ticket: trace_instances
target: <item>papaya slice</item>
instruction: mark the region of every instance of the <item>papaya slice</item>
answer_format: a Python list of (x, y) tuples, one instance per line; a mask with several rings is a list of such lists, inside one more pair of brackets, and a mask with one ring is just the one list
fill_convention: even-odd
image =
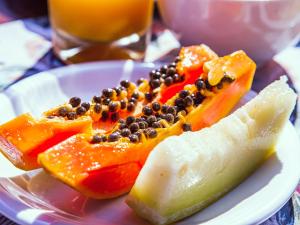
[(40, 120), (35, 120), (30, 114), (23, 114), (0, 127), (0, 148), (6, 157), (15, 165), (19, 168), (26, 170), (30, 170), (39, 167), (37, 163), (37, 157), (39, 153), (44, 151), (73, 135), (82, 132), (88, 132), (92, 129), (91, 124), (91, 119), (88, 117), (82, 117), (76, 120), (66, 121), (60, 118), (52, 119), (44, 118)]
[[(196, 130), (209, 126), (228, 114), (244, 94), (250, 89), (256, 67), (255, 63), (241, 50), (230, 55), (204, 63), (203, 72), (194, 84), (188, 84), (178, 93), (170, 99), (163, 105), (158, 102), (154, 102), (150, 105), (143, 106), (142, 114), (134, 117), (130, 116), (118, 122), (113, 130), (103, 135), (95, 132), (91, 135), (87, 134), (78, 134), (57, 145), (38, 156), (39, 163), (50, 173), (65, 183), (92, 198), (105, 199), (119, 196), (129, 191), (134, 183), (150, 152), (160, 142), (171, 135), (178, 135), (185, 131)], [(214, 82), (215, 78), (220, 81), (215, 85), (211, 85), (210, 81)], [(222, 78), (218, 78), (222, 71)]]
[[(182, 90), (185, 85), (189, 84), (193, 84), (198, 77), (202, 74), (203, 70), (203, 64), (208, 61), (218, 58), (217, 54), (211, 50), (208, 46), (202, 44), (200, 45), (185, 47), (181, 48), (178, 58), (178, 62), (176, 66), (176, 70), (179, 76), (184, 76), (183, 80), (179, 82), (169, 86), (163, 85), (161, 89), (159, 102), (164, 103), (172, 97), (177, 93)], [(173, 78), (173, 83), (176, 78), (176, 75), (174, 80)]]
[[(90, 133), (95, 130), (100, 134), (104, 134), (111, 131), (116, 125), (118, 120), (129, 116), (130, 115), (136, 116), (141, 114), (143, 106), (150, 104), (155, 99), (159, 99), (163, 95), (163, 101), (175, 95), (178, 89), (182, 89), (185, 84), (194, 82), (203, 71), (203, 63), (217, 57), (217, 55), (205, 45), (186, 47), (181, 52), (179, 58), (172, 63), (150, 72), (150, 80), (142, 79), (135, 84), (126, 80), (120, 81), (120, 86), (113, 88), (104, 89), (101, 95), (94, 96), (92, 100), (88, 102), (81, 102), (81, 99), (77, 97), (72, 97), (69, 102), (45, 111), (42, 120), (36, 120), (28, 114), (22, 115), (7, 123), (0, 126), (0, 151), (17, 167), (26, 170), (38, 168), (37, 157), (38, 154), (73, 135), (79, 133)], [(181, 82), (177, 79), (180, 73)], [(168, 79), (173, 81), (169, 84)], [(171, 89), (173, 85), (177, 88)], [(165, 86), (167, 82), (169, 86)]]

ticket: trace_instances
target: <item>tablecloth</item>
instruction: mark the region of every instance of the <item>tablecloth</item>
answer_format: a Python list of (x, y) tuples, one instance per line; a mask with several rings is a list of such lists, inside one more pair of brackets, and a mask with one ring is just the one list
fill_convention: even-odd
[[(47, 17), (42, 17), (12, 22), (8, 22), (9, 19), (0, 14), (0, 34), (0, 88), (4, 89), (9, 85), (19, 80), (43, 71), (65, 65), (52, 52), (50, 41), (51, 31)], [(294, 88), (300, 90), (300, 49), (295, 46), (285, 50), (271, 61), (265, 67), (258, 72), (271, 75), (268, 79), (273, 80), (286, 71), (293, 82), (292, 84)], [(300, 220), (299, 217), (300, 213), (299, 206), (300, 187), (291, 199), (273, 216), (263, 223), (263, 225), (275, 225), (283, 224), (287, 225), (298, 224)], [(159, 38), (163, 39), (170, 35), (169, 31), (163, 31), (159, 25), (157, 26), (152, 39), (153, 42), (159, 43)], [(11, 225), (16, 224), (0, 214), (0, 224)], [(297, 119), (298, 112), (296, 109), (291, 119), (299, 128), (299, 123)], [(173, 48), (176, 48), (176, 41), (174, 45), (165, 47), (164, 51), (167, 52)], [(8, 32), (15, 35), (15, 39), (11, 41), (10, 36), (3, 37)], [(9, 59), (1, 56), (1, 52), (6, 54), (12, 54)], [(258, 85), (253, 88), (258, 90), (262, 88)], [(168, 60), (165, 54), (163, 60)], [(152, 51), (158, 50), (153, 47)], [(25, 57), (28, 61), (23, 62)], [(268, 73), (270, 69), (273, 73)], [(300, 43), (296, 46), (300, 47)], [(258, 80), (255, 84), (259, 84)], [(280, 67), (277, 63), (281, 65)]]

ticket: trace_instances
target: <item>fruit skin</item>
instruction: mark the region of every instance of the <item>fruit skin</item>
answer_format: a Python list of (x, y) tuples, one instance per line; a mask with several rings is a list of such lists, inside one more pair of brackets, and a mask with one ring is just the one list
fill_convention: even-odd
[(82, 117), (76, 120), (66, 121), (62, 119), (50, 119), (44, 118), (40, 120), (36, 120), (29, 114), (22, 114), (16, 118), (0, 126), (0, 151), (17, 167), (24, 170), (31, 170), (40, 167), (36, 160), (39, 153), (49, 148), (75, 134), (82, 132), (90, 132), (92, 128), (92, 122), (90, 117)]
[(269, 155), (273, 153), (276, 142), (295, 105), (297, 95), (287, 86), (286, 80), (282, 79), (271, 84), (252, 100), (232, 114), (210, 127), (197, 132), (188, 132), (176, 137), (171, 137), (162, 142), (151, 152), (126, 201), (138, 214), (155, 224), (168, 224), (195, 213), (215, 201), (240, 183), (267, 159)]
[(238, 68), (235, 70), (237, 79), (214, 95), (210, 97), (186, 116), (173, 125), (168, 128), (159, 129), (157, 137), (153, 139), (148, 139), (137, 144), (119, 141), (115, 142), (95, 144), (90, 144), (89, 136), (82, 134), (72, 137), (58, 145), (39, 155), (38, 159), (42, 167), (58, 179), (88, 196), (93, 198), (102, 199), (117, 197), (129, 191), (133, 185), (136, 178), (149, 154), (155, 146), (169, 136), (178, 135), (182, 133), (182, 126), (185, 122), (192, 124), (192, 129), (197, 130), (210, 125), (216, 122), (221, 118), (229, 113), (243, 95), (250, 89), (255, 69), (255, 64), (243, 52), (233, 53), (233, 57), (227, 57), (227, 64), (237, 53), (240, 57), (248, 58), (247, 64), (243, 64), (245, 68)]

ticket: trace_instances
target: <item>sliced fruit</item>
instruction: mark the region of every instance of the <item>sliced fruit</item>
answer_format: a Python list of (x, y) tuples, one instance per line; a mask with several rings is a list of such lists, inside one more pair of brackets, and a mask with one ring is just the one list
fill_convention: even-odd
[(176, 137), (171, 137), (158, 144), (149, 156), (132, 189), (126, 201), (138, 214), (155, 224), (168, 224), (190, 215), (200, 210), (216, 200), (241, 182), (248, 176), (273, 153), (276, 142), (295, 105), (297, 95), (287, 86), (285, 78), (280, 81), (276, 81), (261, 91), (259, 95), (232, 114), (210, 127), (196, 132), (188, 132)]
[[(94, 133), (93, 136), (84, 134), (74, 136), (39, 155), (38, 159), (40, 163), (46, 170), (59, 179), (90, 197), (101, 199), (115, 197), (128, 192), (131, 188), (150, 151), (159, 143), (167, 137), (174, 135), (178, 135), (187, 130), (198, 130), (214, 123), (224, 116), (229, 113), (243, 95), (250, 89), (255, 69), (255, 65), (251, 59), (247, 57), (245, 53), (241, 51), (226, 57), (225, 61), (221, 58), (219, 59), (227, 65), (227, 63), (237, 60), (236, 54), (242, 59), (248, 59), (242, 71), (238, 66), (233, 79), (227, 80), (227, 78), (214, 87), (210, 86), (205, 80), (199, 79), (192, 85), (187, 85), (184, 90), (169, 100), (166, 105), (162, 105), (157, 102), (143, 108), (143, 114), (135, 117), (130, 116), (126, 118), (126, 121), (120, 121), (113, 130), (107, 133), (106, 135)], [(226, 68), (221, 62), (216, 65)], [(205, 84), (199, 86), (199, 82)], [(230, 67), (231, 71), (236, 70)]]
[[(169, 98), (174, 96), (177, 92), (168, 89), (177, 84), (176, 89), (182, 89), (185, 84), (194, 82), (202, 72), (204, 62), (217, 57), (215, 53), (206, 46), (202, 45), (184, 48), (181, 52), (179, 60), (163, 67), (150, 73), (150, 80), (140, 80), (137, 85), (126, 80), (121, 81), (119, 87), (104, 89), (102, 95), (96, 96), (89, 102), (81, 102), (81, 98), (75, 97), (71, 98), (68, 103), (50, 109), (44, 113), (44, 117), (40, 120), (36, 120), (28, 114), (20, 116), (6, 124), (0, 126), (0, 151), (16, 166), (22, 169), (28, 170), (38, 168), (39, 166), (36, 160), (38, 154), (73, 135), (79, 133), (91, 133), (93, 129), (97, 134), (110, 132), (114, 127), (119, 119), (125, 118), (130, 115), (140, 115), (143, 107), (144, 106), (151, 103), (153, 99), (159, 97), (162, 90), (165, 92), (164, 99)], [(179, 76), (176, 69), (177, 64), (182, 61), (179, 67), (182, 72), (180, 77), (183, 81), (178, 80)], [(174, 80), (169, 87), (165, 88), (166, 78)], [(190, 71), (193, 71), (193, 76), (190, 75)]]
[(30, 170), (39, 167), (37, 163), (37, 157), (39, 153), (60, 142), (75, 134), (82, 132), (91, 132), (92, 126), (91, 128), (92, 123), (90, 117), (82, 117), (76, 120), (66, 121), (59, 118), (53, 119), (44, 118), (40, 120), (36, 120), (28, 114), (24, 114), (8, 122), (0, 127), (0, 151), (17, 167), (26, 170)]
[[(159, 101), (164, 103), (177, 93), (182, 90), (185, 85), (189, 84), (193, 84), (198, 77), (202, 74), (203, 70), (203, 64), (211, 60), (218, 58), (217, 54), (211, 50), (208, 46), (203, 44), (194, 46), (187, 47), (183, 47), (180, 51), (178, 61), (176, 68), (179, 76), (184, 76), (184, 80), (169, 86), (165, 85), (162, 85), (160, 93)], [(175, 81), (174, 77), (171, 79)], [(165, 72), (168, 73), (168, 71)]]

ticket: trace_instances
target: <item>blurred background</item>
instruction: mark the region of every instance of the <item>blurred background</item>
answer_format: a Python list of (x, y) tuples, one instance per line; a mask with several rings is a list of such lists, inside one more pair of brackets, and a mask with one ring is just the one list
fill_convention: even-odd
[(166, 0), (113, 0), (109, 1), (97, 0), (73, 0), (0, 0), (0, 74), (3, 78), (0, 82), (0, 89), (15, 81), (38, 72), (68, 64), (105, 60), (132, 59), (137, 61), (154, 62), (165, 62), (173, 59), (181, 45), (206, 44), (219, 54), (224, 55), (234, 51), (242, 49), (255, 60), (262, 72), (269, 64), (274, 65), (273, 57), (287, 47), (299, 46), (300, 22), (300, 0), (294, 0)]
[(32, 17), (44, 16), (48, 14), (47, 7), (47, 0), (1, 0), (0, 2), (1, 14), (2, 22), (9, 19), (9, 20), (25, 18)]

